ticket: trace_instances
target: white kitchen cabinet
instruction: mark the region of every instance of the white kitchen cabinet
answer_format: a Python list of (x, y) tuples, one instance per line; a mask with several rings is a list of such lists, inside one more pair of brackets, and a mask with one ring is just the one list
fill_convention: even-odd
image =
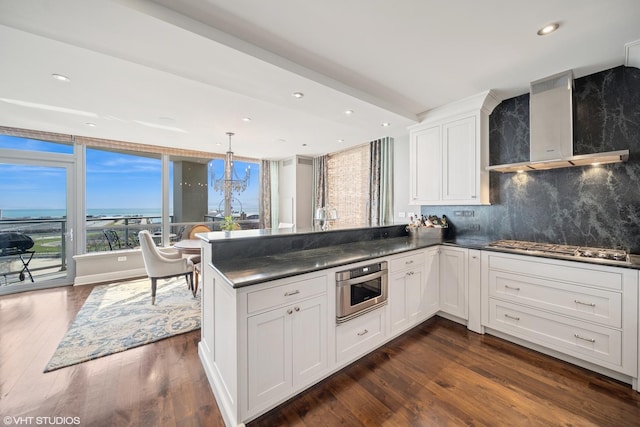
[(392, 259), (390, 264), (389, 285), (389, 304), (391, 331), (392, 335), (409, 328), (418, 323), (425, 315), (426, 294), (425, 254), (422, 250), (410, 254)]
[(248, 406), (252, 408), (271, 402), (306, 384), (327, 369), (327, 300), (325, 294), (310, 299), (280, 307), (248, 318)]
[(440, 247), (431, 247), (425, 251), (425, 289), (424, 310), (425, 318), (428, 318), (436, 314), (440, 308), (439, 293), (440, 295), (439, 285), (440, 281), (439, 272), (439, 257)]
[(433, 315), (439, 310), (439, 281), (438, 246), (424, 250), (411, 252), (391, 259), (390, 263), (389, 286), (389, 300), (390, 328), (391, 334), (395, 335), (402, 331), (412, 327)]
[(410, 205), (470, 205), (489, 204), (489, 175), (485, 169), (488, 164), (488, 116), (499, 102), (491, 91), (487, 91), (473, 97), (429, 111), (421, 123), (410, 128)]
[(632, 269), (487, 251), (483, 251), (482, 263), (486, 268), (482, 275), (482, 322), (484, 326), (605, 369), (627, 375), (637, 385), (638, 369), (638, 273)]
[(467, 297), (468, 317), (467, 328), (472, 331), (480, 334), (484, 333), (481, 320), (481, 251), (476, 249), (468, 249), (468, 292)]
[(386, 319), (387, 307), (381, 307), (363, 315), (354, 318), (344, 323), (337, 325), (336, 330), (336, 359), (339, 364), (344, 364), (351, 361), (360, 356), (369, 352), (381, 344), (387, 338), (386, 327)]
[(431, 204), (435, 204), (441, 201), (442, 197), (442, 162), (441, 125), (417, 128), (410, 131), (410, 204), (416, 205)]
[(443, 246), (440, 248), (439, 261), (439, 293), (440, 311), (457, 317), (466, 320), (468, 319), (468, 266), (467, 262), (468, 254), (468, 249), (453, 247)]
[(430, 205), (457, 204), (479, 204), (488, 202), (481, 199), (480, 195), (489, 194), (479, 185), (483, 174), (479, 160), (481, 147), (478, 145), (476, 133), (478, 114), (467, 116), (435, 124), (428, 123), (428, 127), (412, 129), (410, 133), (411, 185), (411, 204)]
[[(329, 372), (329, 327), (334, 325), (335, 318), (330, 319), (328, 294), (329, 272), (316, 272), (235, 289), (210, 263), (206, 263), (202, 293), (207, 298), (203, 302), (201, 341), (199, 345), (199, 355), (226, 424), (236, 425), (261, 413), (317, 381)], [(211, 257), (210, 245), (205, 245), (205, 257)]]

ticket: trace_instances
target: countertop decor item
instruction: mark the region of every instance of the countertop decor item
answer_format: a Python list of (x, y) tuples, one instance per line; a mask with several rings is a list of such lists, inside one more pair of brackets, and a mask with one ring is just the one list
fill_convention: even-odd
[(420, 217), (416, 216), (411, 216), (410, 221), (406, 228), (406, 230), (412, 238), (428, 238), (444, 240), (448, 227), (447, 217), (444, 214), (441, 218), (435, 215), (430, 215), (426, 216), (422, 215)]
[(239, 224), (234, 221), (232, 216), (230, 214), (229, 216), (225, 216), (221, 226), (221, 230), (226, 231), (240, 230), (241, 228)]

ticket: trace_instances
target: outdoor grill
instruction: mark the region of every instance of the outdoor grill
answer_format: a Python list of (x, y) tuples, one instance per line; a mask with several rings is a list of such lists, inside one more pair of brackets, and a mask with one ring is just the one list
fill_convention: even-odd
[(25, 234), (20, 232), (10, 231), (0, 232), (0, 257), (5, 257), (16, 256), (21, 260), (23, 267), (19, 274), (20, 281), (24, 281), (25, 277), (25, 271), (29, 276), (31, 282), (34, 282), (33, 277), (29, 269), (29, 264), (35, 252), (36, 251), (30, 250), (34, 245), (32, 238)]

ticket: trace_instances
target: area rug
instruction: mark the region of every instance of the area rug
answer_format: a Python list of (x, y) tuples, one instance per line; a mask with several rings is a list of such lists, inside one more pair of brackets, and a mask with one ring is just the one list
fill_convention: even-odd
[(149, 279), (139, 280), (98, 286), (93, 289), (43, 372), (48, 372), (140, 346), (200, 328), (200, 293), (195, 299), (188, 289), (184, 277), (158, 281), (155, 305), (151, 305), (151, 288)]

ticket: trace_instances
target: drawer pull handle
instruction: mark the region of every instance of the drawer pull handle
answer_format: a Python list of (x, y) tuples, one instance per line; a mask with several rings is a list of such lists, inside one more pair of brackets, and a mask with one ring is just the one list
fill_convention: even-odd
[(510, 289), (518, 291), (520, 291), (520, 288), (518, 287), (514, 287), (507, 285), (505, 285), (505, 286), (506, 289)]
[(577, 300), (574, 300), (575, 303), (578, 304), (593, 307), (597, 306), (596, 305), (595, 303), (588, 303)]
[(297, 306), (293, 309), (297, 312), (301, 311), (300, 310), (300, 307)]
[(414, 272), (412, 271), (406, 273), (407, 276), (411, 276), (414, 275)]
[(292, 309), (288, 309), (287, 312), (287, 314), (291, 315), (293, 312), (293, 310)]
[(579, 339), (582, 340), (587, 341), (595, 344), (596, 340), (591, 338), (586, 338), (581, 336), (577, 334), (574, 334), (574, 337)]
[(299, 290), (295, 290), (293, 291), (287, 292), (283, 295), (286, 296), (290, 296), (295, 295), (300, 293), (300, 291)]
[(515, 316), (510, 316), (512, 315), (505, 314), (504, 316), (507, 318), (512, 319), (518, 321), (520, 320), (520, 318)]
[(406, 261), (405, 264), (408, 265), (413, 263), (415, 261), (413, 260), (408, 260), (410, 261)]
[(368, 333), (368, 330), (366, 329), (363, 331), (356, 334), (359, 336), (363, 336)]

